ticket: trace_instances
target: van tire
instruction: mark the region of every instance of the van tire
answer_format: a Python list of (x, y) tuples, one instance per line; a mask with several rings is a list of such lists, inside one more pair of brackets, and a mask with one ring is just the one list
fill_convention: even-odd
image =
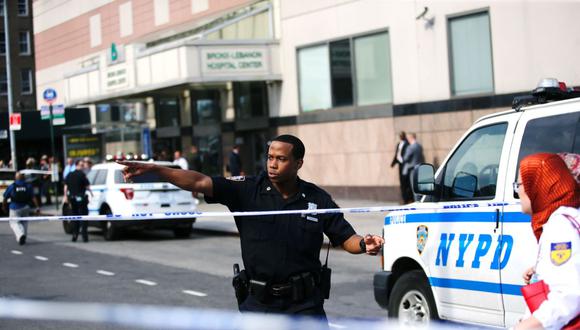
[(192, 225), (191, 223), (188, 227), (181, 227), (175, 228), (173, 229), (174, 235), (177, 238), (190, 238), (191, 235), (193, 230)]
[[(68, 220), (63, 220), (62, 223), (65, 234), (72, 234), (72, 222)], [(70, 206), (68, 203), (64, 203), (62, 206), (62, 216), (70, 216), (72, 212), (71, 211)]]
[[(114, 222), (115, 221), (104, 221), (103, 223), (102, 221), (102, 226), (103, 236), (106, 241), (113, 241), (119, 239), (119, 229)], [(108, 215), (112, 214), (112, 213), (109, 207), (105, 206), (101, 211), (100, 214), (103, 215)]]
[(412, 270), (403, 274), (395, 283), (389, 300), (388, 311), (388, 316), (392, 318), (399, 318), (400, 323), (405, 325), (420, 324), (428, 324), (431, 320), (435, 320), (439, 319), (436, 305), (435, 304), (432, 292), (425, 275), (421, 270)]

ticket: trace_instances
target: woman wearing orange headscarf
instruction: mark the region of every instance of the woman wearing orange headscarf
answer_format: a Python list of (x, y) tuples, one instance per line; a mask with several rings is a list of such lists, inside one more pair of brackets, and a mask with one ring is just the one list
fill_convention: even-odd
[(531, 225), (539, 244), (536, 266), (529, 269), (524, 273), (524, 279), (527, 284), (542, 280), (548, 285), (550, 290), (547, 297), (533, 313), (516, 325), (515, 329), (562, 328), (580, 314), (580, 209), (580, 188), (561, 156), (554, 154), (541, 153), (527, 156), (521, 161), (518, 179), (513, 188), (517, 189), (521, 201), (522, 211), (532, 216)]

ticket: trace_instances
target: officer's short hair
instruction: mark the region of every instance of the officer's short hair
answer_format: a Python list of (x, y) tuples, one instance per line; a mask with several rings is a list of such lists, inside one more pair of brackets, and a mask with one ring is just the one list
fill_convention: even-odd
[(305, 147), (303, 143), (300, 139), (295, 136), (287, 134), (283, 134), (285, 135), (280, 135), (271, 140), (273, 141), (271, 142), (277, 141), (291, 144), (293, 146), (292, 150), (292, 154), (295, 159), (299, 160), (304, 158), (305, 151)]

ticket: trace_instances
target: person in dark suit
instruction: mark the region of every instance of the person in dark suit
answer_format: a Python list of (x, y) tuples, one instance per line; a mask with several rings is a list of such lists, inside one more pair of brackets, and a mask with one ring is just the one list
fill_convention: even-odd
[(411, 203), (415, 201), (415, 198), (411, 186), (410, 180), (412, 172), (416, 166), (424, 162), (423, 147), (417, 142), (415, 133), (407, 133), (407, 140), (409, 144), (405, 151), (403, 158), (403, 169), (402, 174), (403, 174), (407, 189), (404, 194), (404, 203)]
[(231, 176), (238, 176), (243, 175), (242, 165), (240, 155), (240, 145), (236, 144), (230, 153), (228, 161), (228, 165)]
[(405, 131), (401, 131), (399, 134), (399, 141), (395, 150), (394, 156), (390, 166), (393, 167), (396, 165), (398, 165), (399, 178), (401, 195), (402, 199), (405, 200), (405, 192), (407, 188), (408, 190), (407, 184), (402, 173), (403, 169), (403, 158), (408, 145)]

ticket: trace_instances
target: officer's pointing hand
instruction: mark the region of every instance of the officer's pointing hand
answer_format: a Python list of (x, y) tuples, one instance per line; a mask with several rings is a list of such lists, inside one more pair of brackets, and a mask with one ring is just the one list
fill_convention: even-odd
[(380, 236), (367, 234), (364, 238), (365, 243), (366, 247), (366, 253), (370, 255), (375, 255), (379, 252), (381, 248), (384, 243), (384, 239)]
[(129, 161), (117, 161), (118, 164), (126, 166), (122, 171), (124, 178), (126, 182), (130, 182), (134, 176), (138, 176), (150, 171), (153, 169), (154, 165), (145, 163)]

